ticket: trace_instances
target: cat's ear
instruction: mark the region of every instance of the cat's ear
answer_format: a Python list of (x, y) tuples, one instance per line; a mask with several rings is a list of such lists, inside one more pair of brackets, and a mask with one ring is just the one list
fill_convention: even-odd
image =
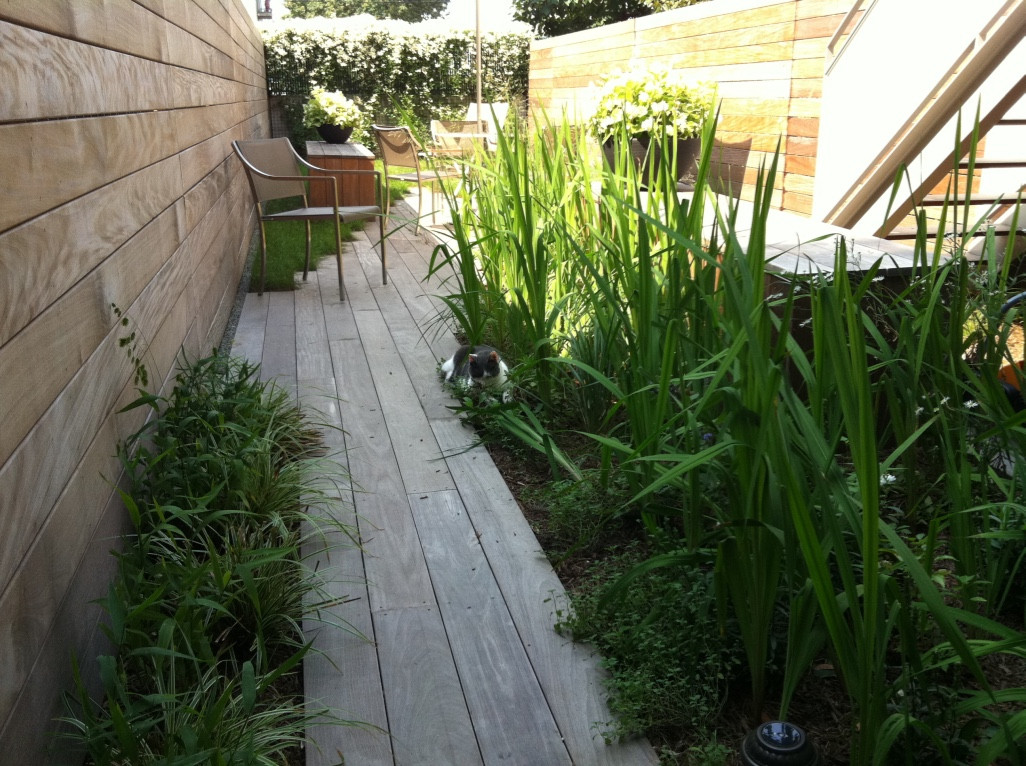
[(472, 353), (467, 355), (467, 359), (472, 363), (476, 363), (477, 359), (477, 354)]
[(497, 351), (493, 350), (494, 351), (491, 351), (489, 356), (489, 360), (493, 362), (498, 362), (499, 359)]

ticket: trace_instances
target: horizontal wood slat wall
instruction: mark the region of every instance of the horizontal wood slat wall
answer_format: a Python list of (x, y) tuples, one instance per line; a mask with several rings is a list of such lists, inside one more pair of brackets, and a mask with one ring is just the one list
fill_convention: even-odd
[[(269, 136), (263, 44), (242, 0), (107, 0), (91, 3), (0, 1), (0, 180), (0, 729), (0, 761), (23, 764), (82, 762), (67, 746), (50, 741), (62, 689), (70, 688), (72, 652), (95, 677), (93, 658), (104, 646), (95, 599), (105, 594), (113, 569), (112, 548), (125, 526), (125, 513), (113, 488), (122, 470), (115, 456), (117, 442), (141, 426), (145, 411), (117, 412), (136, 396), (132, 364), (119, 340), (134, 331), (152, 389), (169, 387), (183, 353), (194, 359), (218, 344), (231, 309), (255, 224), (246, 181), (231, 151), (231, 139)], [(130, 325), (121, 327), (112, 306), (126, 313)]]
[(684, 71), (696, 81), (716, 82), (722, 103), (714, 160), (721, 158), (717, 178), (737, 184), (743, 178), (742, 199), (752, 200), (759, 165), (768, 165), (779, 141), (781, 151), (774, 197), (775, 206), (807, 215), (811, 213), (820, 102), (827, 44), (852, 4), (852, 0), (712, 0), (693, 6), (532, 43), (529, 94), (532, 111), (556, 120), (565, 113), (575, 123), (585, 119), (595, 105), (595, 87), (604, 75), (640, 65), (661, 65)]

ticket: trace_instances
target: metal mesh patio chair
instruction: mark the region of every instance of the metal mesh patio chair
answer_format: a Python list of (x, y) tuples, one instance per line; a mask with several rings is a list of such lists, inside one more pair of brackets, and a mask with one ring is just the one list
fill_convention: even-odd
[[(261, 279), (259, 293), (264, 293), (267, 251), (265, 226), (267, 222), (300, 220), (306, 222), (306, 258), (303, 275), (304, 282), (309, 272), (311, 253), (311, 221), (334, 221), (340, 298), (343, 302), (345, 298), (342, 258), (341, 224), (377, 218), (379, 223), (379, 242), (383, 284), (387, 284), (386, 255), (384, 228), (385, 214), (380, 206), (339, 206), (339, 174), (373, 174), (376, 178), (376, 187), (381, 188), (381, 175), (378, 171), (351, 169), (336, 170), (320, 168), (307, 162), (297, 154), (287, 138), (238, 140), (232, 142), (233, 148), (245, 168), (256, 207), (260, 226), (261, 246)], [(307, 195), (307, 183), (330, 184), (329, 199), (333, 200), (332, 206), (310, 207)], [(284, 211), (268, 213), (265, 206), (268, 201), (301, 196), (302, 206)], [(303, 175), (303, 168), (317, 171), (327, 175)]]
[(425, 155), (423, 168), (421, 154), (423, 150), (407, 126), (387, 126), (375, 125), (371, 127), (375, 134), (384, 169), (385, 181), (385, 215), (389, 214), (391, 197), (389, 183), (393, 180), (401, 180), (417, 184), (419, 197), (418, 206), (418, 216), (415, 231), (419, 233), (420, 223), (424, 216), (423, 205), (425, 196), (423, 192), (424, 184), (430, 188), (432, 200), (432, 221), (436, 210), (434, 201), (437, 188), (444, 179), (462, 178), (462, 171), (457, 168), (428, 164), (428, 159)]

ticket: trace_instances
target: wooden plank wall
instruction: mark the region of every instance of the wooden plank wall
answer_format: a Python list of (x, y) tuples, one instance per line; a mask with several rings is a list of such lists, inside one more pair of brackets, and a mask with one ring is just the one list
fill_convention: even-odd
[[(59, 693), (70, 685), (72, 652), (90, 669), (103, 644), (94, 599), (104, 595), (114, 565), (109, 553), (126, 522), (113, 488), (122, 471), (115, 456), (117, 442), (140, 426), (145, 412), (116, 413), (136, 396), (131, 362), (118, 340), (133, 331), (153, 389), (168, 386), (180, 355), (208, 354), (223, 334), (245, 262), (254, 223), (245, 179), (231, 153), (230, 140), (269, 135), (263, 44), (242, 0), (105, 0), (94, 2), (0, 0), (0, 375), (0, 752), (3, 763), (34, 764), (75, 762), (66, 745), (49, 745), (53, 715), (61, 713)], [(119, 326), (112, 304), (128, 315), (129, 327)]]
[(661, 65), (684, 71), (696, 81), (716, 82), (722, 103), (714, 158), (719, 158), (721, 183), (743, 184), (741, 199), (754, 199), (754, 183), (760, 163), (769, 164), (779, 140), (782, 153), (773, 199), (778, 208), (810, 215), (826, 45), (852, 4), (852, 0), (712, 0), (693, 6), (532, 43), (529, 95), (532, 112), (557, 120), (565, 113), (573, 122), (586, 118), (595, 101), (595, 87), (603, 75), (641, 65)]

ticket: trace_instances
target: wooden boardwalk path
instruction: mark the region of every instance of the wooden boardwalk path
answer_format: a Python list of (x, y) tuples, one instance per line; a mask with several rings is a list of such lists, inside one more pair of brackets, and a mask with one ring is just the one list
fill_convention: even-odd
[(380, 285), (380, 262), (365, 235), (346, 248), (347, 301), (339, 301), (334, 259), (329, 257), (297, 292), (247, 294), (232, 353), (261, 363), (262, 376), (295, 388), (304, 404), (339, 429), (326, 431), (332, 447), (351, 474), (352, 486), (327, 483), (328, 490), (347, 500), (344, 520), (358, 527), (363, 551), (337, 540), (315, 555), (319, 573), (328, 573), (334, 593), (347, 601), (330, 616), (355, 627), (364, 637), (320, 621), (308, 624), (319, 652), (305, 662), (305, 693), (343, 717), (375, 728), (326, 724), (309, 732), (307, 766), (344, 766), (516, 764), (527, 766), (657, 764), (657, 757), (645, 741), (607, 747), (595, 725), (608, 719), (597, 656), (555, 633), (553, 623), (564, 590), (490, 457), (448, 407), (454, 402), (439, 380), (436, 364), (456, 348), (451, 332), (437, 332), (440, 284), (424, 285), (433, 244), (426, 235), (402, 229), (389, 236), (389, 285)]

